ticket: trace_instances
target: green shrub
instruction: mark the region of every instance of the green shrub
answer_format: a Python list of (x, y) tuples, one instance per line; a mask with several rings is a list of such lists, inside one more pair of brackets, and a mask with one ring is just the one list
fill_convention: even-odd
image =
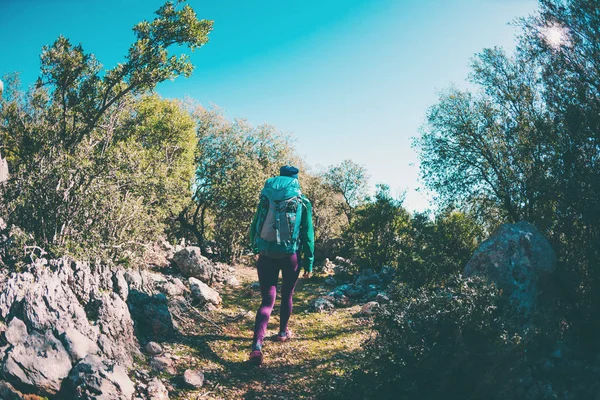
[(412, 289), (405, 285), (399, 285), (391, 292), (392, 302), (382, 307), (375, 321), (376, 336), (365, 344), (364, 351), (358, 355), (356, 369), (347, 375), (341, 383), (333, 383), (337, 388), (324, 396), (333, 398), (392, 399), (513, 399), (526, 397), (525, 385), (521, 384), (521, 378), (528, 376), (531, 366), (540, 358), (554, 338), (545, 336), (541, 331), (519, 320), (499, 290), (477, 278), (463, 278), (459, 276), (451, 279), (442, 287)]

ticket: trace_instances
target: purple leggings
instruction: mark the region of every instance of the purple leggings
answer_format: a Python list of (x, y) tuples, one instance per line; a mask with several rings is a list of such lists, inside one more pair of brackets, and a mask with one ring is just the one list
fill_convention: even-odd
[(285, 258), (279, 259), (270, 258), (262, 255), (258, 258), (257, 268), (262, 300), (261, 304), (256, 316), (253, 343), (257, 343), (262, 344), (266, 331), (269, 319), (275, 303), (277, 285), (280, 269), (282, 272), (283, 281), (281, 289), (280, 324), (280, 332), (285, 332), (292, 310), (292, 297), (300, 272), (300, 258), (298, 252)]

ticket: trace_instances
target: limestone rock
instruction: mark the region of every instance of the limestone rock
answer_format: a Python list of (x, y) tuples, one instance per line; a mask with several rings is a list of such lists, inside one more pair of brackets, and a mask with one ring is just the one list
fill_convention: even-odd
[(153, 244), (152, 248), (146, 250), (143, 257), (145, 265), (152, 267), (164, 268), (170, 266), (170, 261), (174, 254), (174, 249), (172, 245), (167, 241), (165, 237), (161, 237), (158, 241)]
[(131, 291), (129, 297), (128, 304), (131, 315), (135, 323), (135, 328), (138, 335), (146, 339), (161, 342), (170, 338), (176, 333), (171, 314), (168, 307), (168, 301), (165, 295), (161, 293), (152, 296), (138, 291)]
[(156, 356), (151, 359), (150, 364), (152, 369), (158, 372), (162, 372), (174, 375), (176, 374), (176, 370), (173, 366), (173, 361), (166, 356)]
[(150, 381), (147, 386), (147, 394), (149, 400), (169, 400), (169, 396), (168, 391), (164, 385), (159, 379), (155, 377), (155, 378)]
[(372, 269), (368, 268), (361, 271), (355, 282), (356, 285), (365, 288), (372, 284), (380, 284), (381, 280), (378, 274), (375, 273)]
[(184, 372), (184, 373), (183, 377), (186, 384), (195, 388), (201, 388), (204, 384), (204, 375), (202, 372), (194, 370), (188, 369)]
[(22, 343), (26, 339), (28, 334), (26, 326), (24, 322), (17, 318), (13, 318), (9, 324), (5, 333), (5, 337), (8, 343), (14, 345), (12, 346)]
[(125, 370), (113, 361), (92, 355), (89, 355), (79, 362), (71, 371), (68, 378), (66, 391), (72, 399), (91, 400), (130, 400), (135, 392), (134, 384), (129, 378)]
[(511, 300), (520, 310), (526, 314), (530, 313), (535, 306), (538, 292), (538, 282), (542, 276), (554, 270), (556, 266), (556, 255), (549, 243), (534, 226), (526, 222), (520, 222), (515, 224), (504, 224), (489, 238), (481, 244), (465, 267), (465, 276), (482, 276), (487, 278), (509, 295)]
[[(43, 335), (35, 331), (12, 343), (13, 347), (8, 352), (2, 368), (4, 377), (16, 387), (25, 388), (29, 391), (47, 396), (55, 395), (60, 390), (62, 382), (68, 375), (72, 367), (69, 355), (60, 342), (48, 331)], [(22, 321), (18, 326), (22, 327)]]
[(162, 347), (157, 343), (155, 342), (149, 342), (145, 347), (146, 352), (151, 355), (157, 355), (162, 353), (163, 351)]
[(201, 255), (201, 251), (199, 247), (194, 247), (187, 247), (175, 253), (173, 257), (173, 260), (182, 274), (187, 277), (193, 277), (204, 282), (210, 282), (215, 271), (215, 265), (205, 257)]
[(113, 292), (109, 293), (101, 293), (95, 303), (97, 310), (97, 323), (102, 333), (98, 339), (98, 343), (102, 351), (107, 358), (118, 361), (117, 363), (127, 368), (133, 366), (133, 356), (139, 354), (137, 340), (134, 334), (134, 328), (132, 319), (127, 305), (122, 298)]
[(171, 278), (164, 282), (163, 282), (158, 285), (158, 289), (163, 293), (169, 297), (174, 297), (183, 296), (188, 290), (184, 283), (178, 278)]
[(222, 300), (218, 292), (207, 285), (203, 282), (192, 277), (189, 279), (192, 295), (203, 303), (210, 303), (214, 305), (218, 305), (221, 304)]
[(240, 283), (236, 276), (230, 275), (232, 276), (228, 276), (225, 280), (225, 284), (232, 287), (239, 287), (240, 285)]
[(76, 363), (87, 356), (89, 354), (98, 354), (99, 350), (97, 344), (81, 333), (74, 328), (68, 328), (60, 337), (60, 338), (73, 363)]
[(124, 274), (123, 270), (118, 269), (114, 274), (112, 279), (114, 287), (114, 292), (118, 294), (124, 301), (127, 301), (128, 293), (128, 285), (126, 280)]

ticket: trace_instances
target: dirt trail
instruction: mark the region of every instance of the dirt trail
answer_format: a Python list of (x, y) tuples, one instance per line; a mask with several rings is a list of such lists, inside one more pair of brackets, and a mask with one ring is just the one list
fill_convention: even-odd
[[(295, 335), (293, 340), (283, 343), (266, 340), (263, 351), (265, 359), (263, 366), (257, 367), (247, 364), (255, 315), (260, 302), (260, 294), (252, 284), (256, 279), (256, 270), (240, 265), (235, 272), (242, 283), (239, 288), (222, 288), (223, 307), (213, 311), (193, 310), (187, 315), (178, 317), (179, 329), (182, 334), (170, 342), (164, 344), (165, 350), (177, 358), (175, 366), (180, 377), (187, 368), (197, 369), (204, 372), (207, 381), (202, 389), (196, 390), (187, 390), (177, 377), (169, 377), (172, 388), (170, 395), (172, 399), (285, 399), (314, 398), (319, 388), (334, 376), (343, 373), (346, 360), (371, 333), (369, 320), (354, 317), (361, 306), (335, 310), (331, 313), (314, 313), (308, 312), (310, 302), (329, 289), (323, 284), (324, 278), (316, 277), (298, 282), (294, 299), (294, 311), (289, 325)], [(279, 296), (268, 326), (268, 337), (277, 333), (279, 320), (278, 315)]]

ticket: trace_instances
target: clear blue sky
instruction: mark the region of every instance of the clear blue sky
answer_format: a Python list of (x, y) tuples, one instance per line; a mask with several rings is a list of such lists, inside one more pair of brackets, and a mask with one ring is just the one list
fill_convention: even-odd
[[(213, 103), (224, 109), (229, 117), (244, 117), (254, 124), (269, 123), (295, 136), (298, 150), (311, 165), (325, 167), (349, 158), (365, 166), (372, 177), (372, 183), (388, 183), (396, 193), (406, 190), (406, 207), (421, 210), (428, 206), (425, 197), (414, 190), (419, 186), (417, 157), (411, 146), (411, 138), (418, 135), (427, 109), (436, 102), (439, 91), (451, 85), (467, 87), (469, 58), (485, 47), (500, 45), (512, 50), (517, 29), (507, 23), (536, 11), (536, 0), (228, 0), (188, 0), (200, 17), (216, 21), (209, 43), (191, 56), (196, 68), (193, 77), (162, 84), (157, 91), (165, 97), (191, 97), (206, 105)], [(20, 70), (23, 83), (30, 86), (38, 75), (40, 50), (62, 34), (92, 53), (108, 68), (122, 60), (134, 38), (131, 29), (136, 22), (152, 18), (154, 11), (164, 2), (153, 0), (0, 0), (0, 74)]]

